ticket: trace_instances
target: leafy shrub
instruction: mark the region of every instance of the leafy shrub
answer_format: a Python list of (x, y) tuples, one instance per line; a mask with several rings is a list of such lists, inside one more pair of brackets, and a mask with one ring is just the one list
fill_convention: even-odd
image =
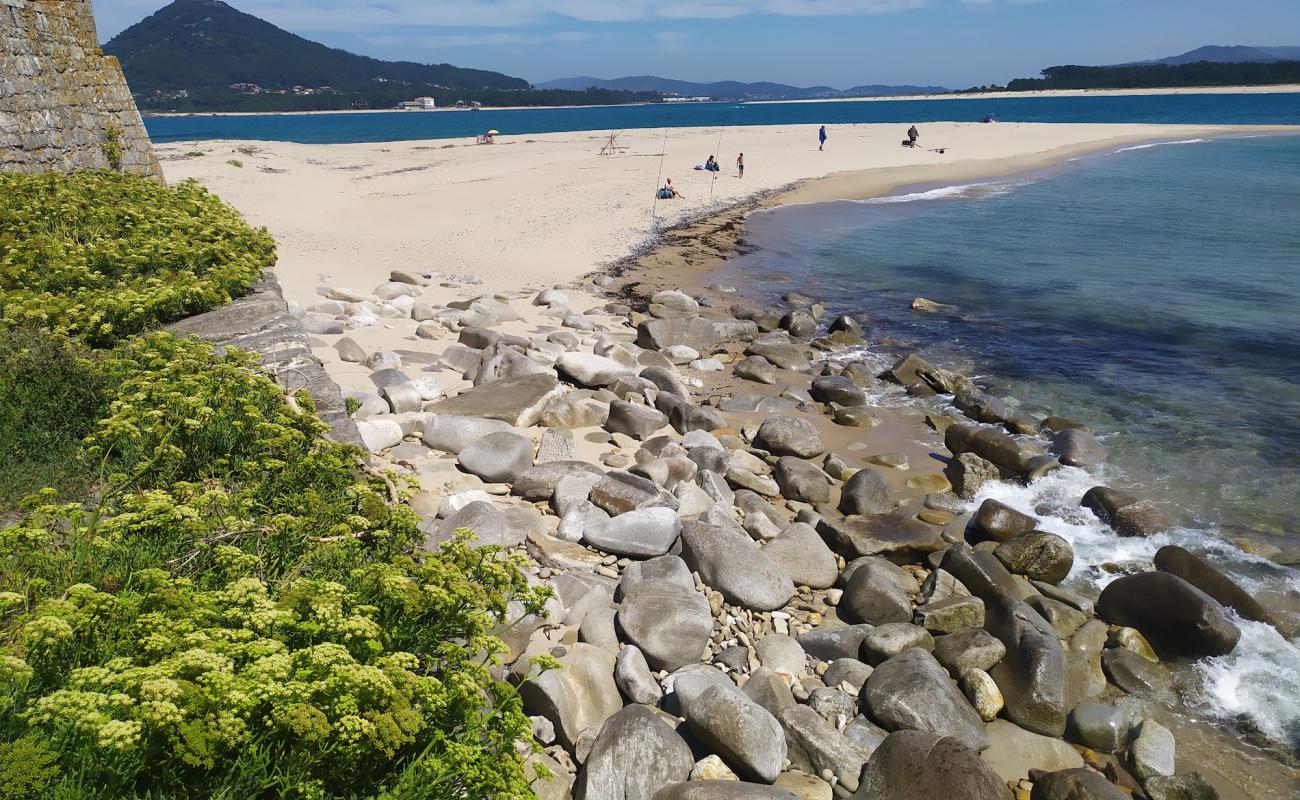
[(36, 326), (102, 346), (169, 321), (219, 306), (250, 287), (274, 260), (274, 242), (266, 231), (252, 229), (236, 211), (192, 181), (170, 188), (142, 177), (103, 172), (70, 176), (31, 174), (0, 174), (0, 327)]

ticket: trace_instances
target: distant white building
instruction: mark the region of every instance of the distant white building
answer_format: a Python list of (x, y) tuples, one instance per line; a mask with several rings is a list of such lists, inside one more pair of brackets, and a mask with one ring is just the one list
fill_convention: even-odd
[(426, 97), (418, 97), (413, 100), (400, 102), (398, 107), (405, 110), (431, 110), (436, 109), (436, 102), (434, 98), (425, 96)]

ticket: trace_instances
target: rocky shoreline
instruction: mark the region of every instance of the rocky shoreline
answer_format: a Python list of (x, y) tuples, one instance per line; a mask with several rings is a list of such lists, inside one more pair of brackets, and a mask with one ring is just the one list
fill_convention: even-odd
[[(556, 591), (549, 617), (523, 620), (506, 630), (505, 676), (518, 683), (544, 752), (531, 757), (555, 777), (534, 784), (540, 798), (975, 798), (1283, 797), (1300, 775), (1229, 736), (1178, 718), (1176, 664), (1233, 650), (1240, 634), (1232, 616), (1271, 621), (1271, 614), (1214, 567), (1178, 546), (1162, 548), (1154, 571), (1126, 575), (1092, 598), (1061, 587), (1074, 559), (1069, 541), (1036, 529), (1036, 520), (990, 499), (974, 508), (970, 500), (988, 480), (1031, 480), (1063, 466), (1104, 462), (1105, 450), (1082, 424), (1061, 418), (1025, 419), (960, 375), (908, 355), (882, 374), (865, 362), (833, 357), (866, 343), (860, 324), (791, 292), (778, 309), (736, 300), (730, 286), (608, 298), (615, 281), (607, 275), (561, 287), (485, 292), (471, 280), (394, 271), (392, 280), (367, 293), (322, 288), (325, 300), (297, 312), (316, 343), (369, 370), (373, 391), (346, 391), (359, 432), (378, 464), (417, 479), (426, 491), (415, 498), (432, 549), (460, 528), (471, 528), (482, 543), (528, 553), (534, 579)], [(1121, 536), (1149, 536), (1171, 525), (1149, 502), (1101, 485), (1080, 499), (1080, 513), (1095, 514)], [(920, 419), (866, 404), (876, 381), (896, 383), (914, 396), (948, 395), (964, 417), (929, 414), (929, 437), (916, 437)], [(408, 349), (365, 351), (350, 333), (400, 316), (419, 323)], [(465, 298), (437, 308), (420, 298), (434, 283)], [(537, 675), (534, 656), (554, 656), (561, 668)]]

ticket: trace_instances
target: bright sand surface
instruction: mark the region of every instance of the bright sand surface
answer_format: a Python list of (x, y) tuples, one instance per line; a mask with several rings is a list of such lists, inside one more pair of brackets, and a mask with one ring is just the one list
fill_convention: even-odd
[[(1041, 166), (1084, 152), (1150, 139), (1182, 139), (1242, 128), (1137, 125), (932, 123), (919, 126), (923, 148), (950, 148), (944, 153), (900, 147), (903, 125), (834, 126), (825, 152), (818, 152), (816, 127), (782, 126), (676, 129), (631, 130), (618, 138), (627, 149), (615, 157), (598, 155), (608, 133), (592, 132), (503, 137), (493, 146), (477, 146), (468, 140), (317, 145), (276, 142), (213, 141), (169, 143), (157, 147), (168, 181), (196, 178), (275, 236), (279, 244), (278, 275), (289, 299), (310, 305), (322, 284), (368, 292), (396, 269), (431, 270), (450, 275), (477, 276), (493, 289), (565, 282), (629, 256), (652, 240), (655, 231), (812, 178), (836, 177), (804, 185), (794, 198), (801, 201), (870, 196), (920, 182), (958, 182)], [(669, 177), (686, 198), (655, 202), (655, 188)], [(715, 153), (724, 168), (720, 175), (691, 169)], [(743, 180), (736, 176), (735, 159), (743, 150), (747, 169)]]

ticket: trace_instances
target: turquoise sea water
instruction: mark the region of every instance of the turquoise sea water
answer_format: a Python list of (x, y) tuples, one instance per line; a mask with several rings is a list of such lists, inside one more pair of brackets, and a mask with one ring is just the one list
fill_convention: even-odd
[[(719, 278), (773, 298), (793, 287), (863, 317), (874, 335), (894, 342), (869, 353), (882, 361), (913, 347), (939, 364), (961, 368), (1000, 395), (1016, 398), (1032, 410), (1081, 419), (1099, 433), (1110, 452), (1110, 465), (1093, 475), (1072, 468), (1029, 487), (999, 486), (986, 493), (1043, 518), (1042, 527), (1070, 538), (1078, 556), (1073, 579), (1099, 586), (1114, 576), (1100, 564), (1142, 564), (1159, 546), (1175, 540), (1207, 554), (1263, 598), (1283, 607), (1300, 608), (1300, 571), (1241, 555), (1223, 542), (1243, 536), (1274, 543), (1293, 561), (1300, 557), (1300, 140), (1300, 136), (1213, 139), (1135, 148), (1081, 159), (1043, 173), (962, 186), (921, 186), (888, 198), (780, 208), (750, 215), (743, 254), (721, 268)], [(1243, 623), (1244, 641), (1234, 655), (1197, 665), (1205, 685), (1192, 696), (1214, 715), (1238, 722), (1300, 753), (1300, 639), (1287, 641), (1266, 626)], [(1164, 503), (1180, 524), (1179, 532), (1151, 540), (1117, 539), (1077, 507), (1084, 490), (1103, 481)], [(953, 306), (947, 314), (912, 313), (909, 303), (919, 295)]]
[(1215, 94), (1203, 95), (1094, 96), (850, 102), (737, 104), (733, 103), (664, 104), (586, 108), (538, 109), (462, 112), (405, 112), (350, 114), (151, 117), (144, 122), (154, 142), (203, 139), (238, 139), (319, 143), (371, 142), (467, 137), (495, 128), (508, 135), (576, 131), (731, 125), (898, 123), (941, 121), (977, 121), (986, 114), (996, 114), (1002, 121), (1043, 122), (1208, 124), (1300, 124), (1300, 94)]

